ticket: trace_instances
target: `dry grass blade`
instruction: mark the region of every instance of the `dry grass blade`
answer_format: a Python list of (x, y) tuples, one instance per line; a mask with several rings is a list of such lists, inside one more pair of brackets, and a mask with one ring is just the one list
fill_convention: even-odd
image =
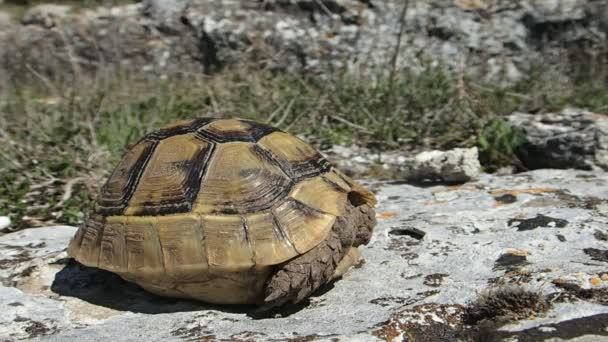
[(57, 202), (56, 207), (60, 207), (68, 200), (72, 197), (73, 189), (75, 184), (79, 182), (83, 182), (87, 179), (83, 177), (77, 177), (67, 181), (64, 186), (64, 189), (63, 194), (59, 202)]
[(283, 115), (280, 118), (275, 124), (275, 126), (281, 126), (285, 121), (291, 112), (291, 110), (295, 102), (295, 99), (291, 99), (283, 111)]
[(347, 120), (339, 116), (335, 115), (330, 115), (329, 117), (333, 119), (341, 122), (345, 124), (358, 130), (367, 134), (373, 134), (373, 132), (372, 132), (365, 127), (358, 125)]

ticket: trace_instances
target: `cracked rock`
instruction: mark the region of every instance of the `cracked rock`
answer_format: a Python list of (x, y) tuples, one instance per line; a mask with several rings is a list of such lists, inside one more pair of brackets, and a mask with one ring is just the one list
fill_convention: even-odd
[(527, 143), (517, 151), (518, 156), (528, 169), (551, 168), (573, 168), (589, 170), (600, 169), (608, 170), (608, 118), (604, 115), (576, 109), (566, 109), (561, 112), (540, 114), (514, 113), (507, 118), (513, 126), (523, 129), (526, 133)]
[[(61, 70), (71, 72), (70, 63), (76, 63), (85, 71), (95, 72), (97, 68), (127, 65), (133, 66), (133, 71), (160, 76), (200, 72), (205, 58), (199, 50), (200, 39), (193, 39), (182, 21), (188, 21), (193, 31), (217, 47), (217, 58), (221, 65), (252, 65), (275, 70), (323, 76), (337, 70), (356, 75), (387, 75), (386, 64), (394, 53), (397, 37), (403, 25), (402, 43), (396, 62), (398, 67), (418, 72), (431, 66), (444, 65), (448, 72), (460, 75), (464, 71), (468, 76), (488, 82), (511, 83), (523, 79), (538, 61), (549, 67), (561, 70), (576, 70), (571, 66), (586, 67), (580, 61), (589, 59), (599, 45), (604, 44), (608, 33), (606, 17), (608, 6), (604, 0), (568, 1), (545, 0), (508, 2), (502, 1), (448, 1), (444, 0), (410, 1), (403, 24), (401, 20), (402, 2), (371, 0), (314, 1), (146, 0), (141, 3), (111, 7), (101, 7), (68, 15), (66, 7), (55, 7), (29, 14), (23, 23), (36, 24), (4, 29), (0, 35), (0, 45), (9, 47), (0, 55), (0, 65), (12, 66), (0, 68), (0, 75), (11, 72), (20, 61), (30, 62), (40, 55), (46, 57), (30, 66), (43, 76), (53, 76), (55, 64), (68, 60)], [(155, 63), (165, 53), (172, 55), (160, 69)], [(66, 47), (72, 47), (73, 56), (66, 52)]]

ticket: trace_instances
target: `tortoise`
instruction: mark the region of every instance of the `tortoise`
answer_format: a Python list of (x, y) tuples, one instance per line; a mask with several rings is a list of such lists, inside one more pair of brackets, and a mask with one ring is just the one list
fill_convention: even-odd
[(357, 247), (369, 242), (375, 221), (375, 195), (332, 166), (317, 150), (298, 138), (271, 126), (244, 119), (197, 118), (178, 122), (148, 134), (129, 148), (101, 189), (92, 210), (69, 243), (68, 254), (82, 264), (114, 272), (124, 279), (136, 283), (148, 291), (163, 296), (194, 299), (217, 304), (257, 304), (267, 308), (301, 301), (323, 285), (343, 275), (360, 257)]

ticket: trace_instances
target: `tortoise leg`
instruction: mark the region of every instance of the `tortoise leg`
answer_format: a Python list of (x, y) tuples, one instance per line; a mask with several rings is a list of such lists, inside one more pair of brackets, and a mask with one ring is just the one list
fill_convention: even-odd
[(311, 294), (323, 285), (341, 276), (360, 259), (359, 251), (355, 247), (369, 242), (375, 221), (375, 213), (372, 207), (366, 204), (355, 206), (348, 202), (345, 214), (337, 219), (327, 239), (309, 251), (283, 264), (269, 279), (265, 289), (263, 310), (289, 302), (297, 303)]
[(364, 204), (353, 208), (353, 216), (356, 217), (356, 225), (355, 234), (353, 246), (365, 245), (370, 241), (372, 234), (373, 229), (377, 222), (376, 219), (376, 215), (375, 211), (373, 207), (367, 204)]
[(338, 264), (335, 270), (333, 275), (333, 279), (337, 279), (341, 277), (353, 266), (357, 265), (361, 259), (361, 253), (357, 247), (350, 247), (346, 254)]
[(288, 302), (297, 303), (307, 297), (324, 284), (332, 280), (335, 271), (345, 252), (337, 232), (331, 231), (327, 239), (309, 251), (291, 260), (282, 266), (268, 281), (265, 290), (264, 309), (281, 305)]

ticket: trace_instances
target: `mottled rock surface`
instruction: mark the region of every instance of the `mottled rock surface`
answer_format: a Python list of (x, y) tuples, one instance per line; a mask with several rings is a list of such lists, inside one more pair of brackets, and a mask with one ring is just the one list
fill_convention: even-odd
[(59, 21), (67, 17), (72, 9), (70, 6), (53, 4), (40, 4), (28, 9), (23, 16), (21, 23), (25, 25), (39, 25), (45, 28), (51, 28), (59, 24)]
[(43, 26), (16, 26), (0, 34), (0, 45), (7, 47), (0, 56), (1, 73), (20, 71), (17, 66), (26, 64), (43, 75), (59, 77), (58, 71), (80, 72), (120, 66), (155, 75), (184, 74), (210, 72), (227, 65), (250, 64), (271, 69), (320, 74), (338, 70), (357, 75), (390, 71), (386, 66), (394, 58), (397, 38), (402, 31), (396, 66), (420, 70), (436, 65), (444, 65), (457, 74), (465, 73), (480, 80), (510, 82), (523, 78), (539, 61), (546, 66), (559, 66), (560, 74), (591, 67), (588, 61), (605, 59), (608, 28), (606, 16), (608, 5), (604, 0), (520, 0), (516, 1), (458, 0), (409, 1), (409, 6), (404, 13), (402, 1), (354, 0), (254, 1), (164, 0), (149, 0), (138, 4), (86, 11), (58, 25), (54, 20), (43, 19)]
[(560, 112), (539, 114), (513, 113), (508, 118), (509, 122), (514, 126), (524, 130), (527, 138), (527, 143), (519, 148), (517, 152), (518, 156), (525, 166), (531, 169), (546, 168), (556, 168), (599, 169), (608, 170), (608, 115), (573, 109), (566, 109)]
[(367, 148), (356, 146), (345, 147), (347, 146), (334, 145), (331, 149), (324, 151), (335, 165), (354, 176), (373, 173), (375, 168), (381, 173), (387, 173), (393, 178), (415, 182), (435, 182), (464, 183), (478, 178), (482, 172), (477, 148), (457, 148), (445, 151), (434, 150), (417, 153), (410, 153), (403, 151), (390, 151), (374, 153)]
[[(437, 185), (421, 187), (395, 182), (372, 182), (367, 184), (378, 194), (378, 223), (370, 244), (361, 250), (366, 262), (347, 273), (343, 279), (316, 294), (301, 306), (293, 307), (264, 316), (247, 306), (224, 307), (154, 296), (110, 273), (82, 266), (66, 258), (65, 248), (75, 227), (53, 227), (25, 230), (0, 236), (0, 311), (0, 336), (9, 340), (28, 338), (45, 341), (254, 340), (399, 340), (406, 336), (425, 341), (445, 341), (473, 339), (488, 341), (517, 337), (521, 341), (538, 341), (546, 338), (592, 340), (608, 336), (608, 173), (570, 170), (538, 170), (517, 175), (501, 177), (483, 174), (478, 181), (458, 186)], [(525, 319), (512, 323), (502, 321), (502, 328), (478, 324), (470, 327), (464, 324), (467, 305), (489, 289), (522, 288), (551, 301), (548, 312), (529, 312)]]
[(13, 22), (10, 15), (8, 13), (0, 11), (0, 30), (6, 29), (12, 26), (13, 24)]

